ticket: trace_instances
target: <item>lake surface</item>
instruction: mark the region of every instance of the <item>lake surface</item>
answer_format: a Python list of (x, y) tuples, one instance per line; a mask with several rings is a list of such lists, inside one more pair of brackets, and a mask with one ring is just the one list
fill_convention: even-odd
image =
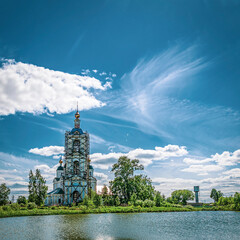
[(173, 212), (169, 213), (141, 213), (119, 214), (103, 214), (69, 215), (45, 216), (33, 216), (8, 218), (0, 219), (0, 239), (5, 240), (35, 239), (33, 240), (44, 239), (49, 239), (53, 240), (58, 239), (75, 239), (80, 240), (84, 239), (109, 240), (152, 239), (170, 240), (203, 239), (221, 239), (228, 240), (240, 239), (240, 212)]

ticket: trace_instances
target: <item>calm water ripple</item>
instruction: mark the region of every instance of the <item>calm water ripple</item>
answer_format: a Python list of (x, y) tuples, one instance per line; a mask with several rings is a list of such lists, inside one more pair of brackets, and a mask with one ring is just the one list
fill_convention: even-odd
[(0, 239), (5, 240), (27, 239), (42, 240), (49, 239), (53, 240), (62, 239), (70, 240), (74, 239), (81, 240), (86, 240), (90, 239), (103, 240), (152, 239), (171, 240), (193, 239), (228, 240), (240, 240), (240, 212), (176, 212), (174, 213), (160, 213), (116, 214), (100, 214), (78, 215), (37, 216), (8, 218), (0, 219)]

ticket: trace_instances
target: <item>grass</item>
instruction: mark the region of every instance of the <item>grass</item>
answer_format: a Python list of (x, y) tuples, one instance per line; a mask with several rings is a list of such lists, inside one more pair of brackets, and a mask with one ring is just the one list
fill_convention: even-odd
[(56, 215), (79, 214), (88, 214), (93, 213), (91, 214), (104, 213), (129, 213), (150, 212), (175, 212), (198, 211), (205, 211), (230, 210), (230, 209), (218, 207), (194, 207), (186, 206), (154, 207), (150, 207), (146, 208), (138, 206), (122, 206), (116, 207), (112, 206), (108, 206), (96, 208), (88, 208), (85, 206), (69, 207), (59, 206), (61, 207), (54, 206), (56, 207), (40, 207), (32, 209), (26, 209), (26, 206), (15, 210), (10, 207), (4, 210), (1, 206), (0, 211), (0, 218), (8, 217), (25, 216), (49, 215)]

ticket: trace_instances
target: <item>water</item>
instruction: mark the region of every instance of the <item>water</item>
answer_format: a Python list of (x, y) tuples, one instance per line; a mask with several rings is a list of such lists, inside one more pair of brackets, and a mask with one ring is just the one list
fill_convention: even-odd
[(0, 239), (4, 240), (39, 239), (49, 239), (53, 240), (58, 239), (66, 239), (70, 240), (75, 239), (80, 240), (84, 239), (111, 240), (149, 239), (152, 240), (156, 239), (167, 240), (205, 239), (230, 240), (240, 239), (240, 212), (174, 212), (172, 213), (146, 213), (114, 214), (100, 214), (78, 215), (39, 216), (22, 217), (8, 218), (0, 219)]

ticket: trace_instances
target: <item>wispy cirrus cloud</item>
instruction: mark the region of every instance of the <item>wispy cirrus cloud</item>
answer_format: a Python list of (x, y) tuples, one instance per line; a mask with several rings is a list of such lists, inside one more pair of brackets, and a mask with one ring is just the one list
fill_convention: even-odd
[(108, 81), (105, 86), (101, 81), (93, 77), (83, 76), (56, 71), (30, 64), (20, 62), (16, 62), (13, 60), (4, 60), (1, 68), (0, 69), (0, 115), (6, 115), (13, 114), (17, 112), (40, 113), (44, 113), (44, 112), (61, 114), (71, 112), (76, 106), (76, 102), (79, 102), (79, 110), (86, 110), (99, 107), (104, 106), (103, 102), (94, 96), (94, 91), (106, 91), (111, 85)]
[[(112, 97), (108, 102), (108, 108), (104, 108), (106, 114), (116, 118), (120, 118), (136, 124), (139, 130), (147, 134), (155, 135), (167, 142), (181, 143), (185, 145), (194, 145), (199, 148), (200, 145), (203, 148), (210, 143), (221, 147), (227, 144), (223, 139), (238, 137), (236, 129), (240, 129), (240, 116), (239, 112), (228, 107), (215, 105), (208, 105), (200, 100), (199, 101), (196, 93), (193, 98), (189, 97), (195, 83), (199, 84), (202, 74), (215, 64), (199, 54), (199, 50), (197, 45), (186, 47), (180, 44), (170, 48), (151, 58), (145, 58), (139, 61), (136, 65), (130, 72), (123, 75), (120, 80), (120, 90), (113, 91)], [(236, 147), (235, 141), (227, 141), (228, 147)], [(218, 129), (224, 126), (226, 130), (224, 134)], [(218, 139), (218, 143), (214, 142)]]

